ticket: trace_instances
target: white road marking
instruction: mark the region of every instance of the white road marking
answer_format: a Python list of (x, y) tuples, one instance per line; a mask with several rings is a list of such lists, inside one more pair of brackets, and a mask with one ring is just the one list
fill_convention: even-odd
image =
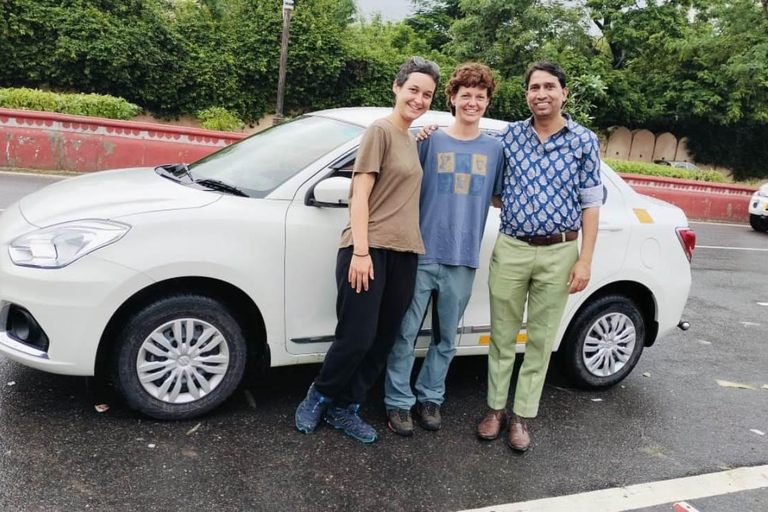
[(558, 512), (566, 510), (570, 512), (618, 512), (650, 507), (687, 500), (692, 500), (757, 489), (768, 488), (768, 465), (744, 468), (690, 477), (661, 481), (584, 493), (489, 507), (466, 512)]
[(696, 246), (694, 250), (703, 249), (729, 250), (746, 251), (768, 252), (768, 248), (750, 248), (734, 247), (712, 246)]
[(725, 223), (715, 222), (693, 221), (689, 221), (689, 224), (714, 225), (717, 226), (742, 227), (746, 227), (747, 228), (751, 227), (747, 223), (743, 224)]
[(763, 306), (767, 306), (768, 308), (768, 302), (757, 302), (757, 305)]

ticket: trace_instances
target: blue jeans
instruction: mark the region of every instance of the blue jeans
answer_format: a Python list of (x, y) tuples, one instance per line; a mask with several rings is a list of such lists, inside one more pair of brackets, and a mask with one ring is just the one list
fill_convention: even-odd
[(439, 322), (439, 332), (433, 332), (427, 355), (418, 376), (415, 387), (419, 403), (429, 401), (441, 405), (444, 400), (446, 375), (456, 351), (457, 327), (469, 300), (475, 275), (475, 269), (464, 266), (453, 266), (436, 264), (419, 264), (417, 273), (414, 296), (406, 313), (394, 345), (387, 361), (385, 388), (385, 404), (387, 409), (411, 409), (417, 400), (411, 388), (410, 379), (415, 357), (414, 349), (417, 337), (422, 325), (433, 291), (437, 294), (437, 315)]

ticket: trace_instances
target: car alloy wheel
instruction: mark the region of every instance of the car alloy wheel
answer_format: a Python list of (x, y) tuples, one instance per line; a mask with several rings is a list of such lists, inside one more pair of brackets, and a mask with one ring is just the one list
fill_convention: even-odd
[(582, 347), (582, 355), (584, 364), (590, 373), (598, 377), (608, 377), (615, 374), (625, 367), (633, 353), (636, 342), (636, 332), (632, 320), (625, 314), (617, 312), (607, 314), (597, 319), (589, 329), (586, 339)]
[(646, 332), (644, 315), (637, 302), (628, 296), (612, 294), (591, 299), (579, 310), (569, 324), (557, 355), (557, 359), (565, 373), (576, 386), (585, 389), (602, 389), (615, 385), (626, 377), (636, 365), (644, 348)]
[(220, 331), (210, 324), (202, 320), (194, 318), (185, 318), (171, 321), (159, 327), (146, 338), (140, 347), (137, 359), (136, 372), (143, 388), (156, 399), (172, 404), (188, 403), (199, 399), (215, 390), (220, 384), (230, 365), (230, 353), (227, 341)]

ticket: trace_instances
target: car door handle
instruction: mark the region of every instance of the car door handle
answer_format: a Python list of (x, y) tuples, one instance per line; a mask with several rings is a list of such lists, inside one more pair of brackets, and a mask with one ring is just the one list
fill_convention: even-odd
[(624, 230), (624, 226), (616, 224), (609, 223), (605, 223), (601, 222), (600, 224), (599, 222), (599, 231), (603, 231), (616, 232)]

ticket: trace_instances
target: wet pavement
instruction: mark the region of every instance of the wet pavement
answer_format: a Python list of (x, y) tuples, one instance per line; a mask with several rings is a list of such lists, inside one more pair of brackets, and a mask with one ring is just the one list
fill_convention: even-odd
[[(380, 440), (367, 447), (325, 426), (307, 437), (293, 428), (293, 412), (316, 373), (318, 365), (272, 369), (237, 392), (225, 406), (197, 421), (157, 422), (131, 412), (110, 389), (102, 389), (91, 380), (45, 374), (0, 358), (0, 510), (175, 510), (181, 508), (231, 510), (455, 510), (531, 500), (768, 463), (768, 388), (749, 390), (719, 387), (716, 378), (760, 387), (768, 383), (768, 306), (768, 271), (768, 237), (744, 227), (694, 224), (700, 246), (756, 248), (764, 251), (742, 251), (704, 248), (696, 250), (693, 267), (694, 283), (685, 316), (693, 326), (688, 332), (676, 331), (645, 351), (633, 373), (621, 385), (600, 393), (573, 390), (555, 369), (550, 372), (538, 419), (531, 425), (535, 444), (526, 455), (514, 455), (501, 441), (481, 442), (474, 438), (474, 426), (484, 411), (486, 362), (484, 357), (459, 357), (450, 369), (444, 428), (435, 434), (418, 429), (414, 438), (399, 438), (386, 430), (380, 382), (361, 412), (379, 430)], [(693, 501), (700, 512), (768, 509), (766, 489)], [(0, 210), (9, 204), (7, 176), (0, 175)], [(18, 191), (36, 180), (14, 177)], [(93, 409), (100, 402), (111, 407), (103, 414)], [(666, 504), (649, 510), (672, 510)]]

